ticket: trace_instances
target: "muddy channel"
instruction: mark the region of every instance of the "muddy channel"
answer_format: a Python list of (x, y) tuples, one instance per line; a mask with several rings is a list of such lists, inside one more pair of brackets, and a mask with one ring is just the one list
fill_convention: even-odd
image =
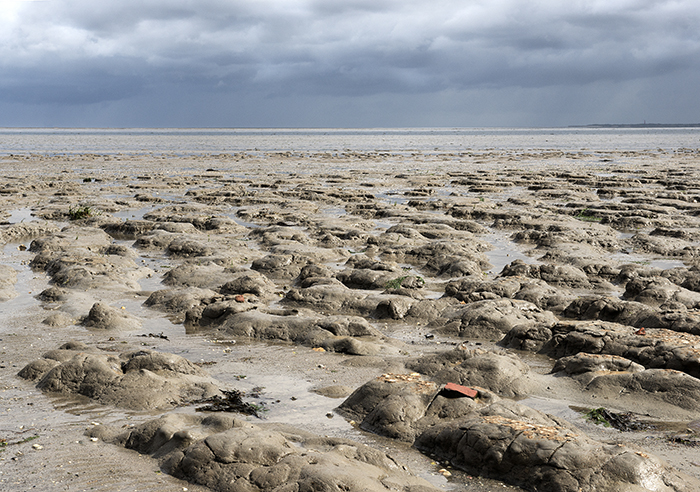
[[(700, 154), (695, 150), (542, 152), (423, 153), (249, 153), (192, 156), (140, 155), (7, 156), (0, 162), (0, 490), (206, 491), (211, 490), (700, 490)], [(221, 402), (235, 391), (242, 397), (229, 408)], [(218, 412), (204, 410), (206, 402), (219, 401)], [(203, 441), (213, 457), (202, 459)]]

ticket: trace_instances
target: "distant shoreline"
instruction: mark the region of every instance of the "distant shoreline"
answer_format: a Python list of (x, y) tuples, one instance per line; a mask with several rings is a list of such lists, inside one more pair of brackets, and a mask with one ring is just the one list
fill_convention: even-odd
[(640, 124), (600, 124), (578, 125), (572, 125), (568, 128), (700, 128), (700, 123), (684, 124), (677, 123), (677, 124), (648, 123), (642, 123)]

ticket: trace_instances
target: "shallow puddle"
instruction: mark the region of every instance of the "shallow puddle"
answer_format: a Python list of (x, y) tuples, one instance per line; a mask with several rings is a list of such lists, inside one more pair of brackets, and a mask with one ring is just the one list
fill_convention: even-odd
[(563, 419), (574, 424), (575, 425), (583, 419), (581, 412), (574, 407), (570, 406), (566, 401), (559, 400), (555, 398), (549, 398), (538, 396), (534, 396), (518, 400), (518, 403), (522, 404), (540, 411)]
[(41, 302), (34, 297), (48, 287), (50, 278), (43, 272), (33, 272), (28, 264), (35, 255), (28, 251), (24, 243), (8, 243), (3, 246), (1, 263), (11, 267), (17, 272), (17, 281), (14, 286), (17, 296), (2, 303), (2, 309), (5, 322), (0, 324), (0, 332), (4, 331), (8, 323), (6, 317), (22, 317), (30, 309), (40, 309)]
[(146, 207), (137, 209), (129, 209), (111, 213), (116, 218), (121, 219), (125, 221), (132, 220), (143, 220), (144, 215), (151, 212), (158, 207), (148, 206), (150, 207)]
[(27, 222), (31, 221), (35, 219), (32, 213), (32, 208), (21, 208), (17, 209), (11, 211), (9, 218), (7, 219), (7, 223), (12, 224)]
[(651, 258), (634, 254), (616, 253), (610, 255), (610, 259), (621, 264), (632, 263), (649, 266), (649, 267), (664, 270), (675, 268), (684, 268), (685, 264), (683, 261), (674, 259), (664, 258)]
[(404, 189), (393, 189), (380, 192), (375, 194), (375, 196), (378, 200), (383, 201), (389, 203), (393, 205), (402, 205), (407, 203), (412, 197), (406, 197), (403, 193)]
[(666, 259), (653, 259), (649, 261), (649, 265), (653, 268), (657, 268), (662, 270), (666, 270), (674, 268), (684, 268), (685, 264), (683, 261)]
[(537, 264), (537, 261), (523, 253), (522, 248), (514, 242), (510, 240), (506, 234), (498, 234), (494, 233), (478, 237), (492, 245), (493, 249), (483, 252), (493, 266), (487, 273), (490, 275), (497, 275), (501, 273), (504, 267), (517, 260), (521, 260), (526, 263), (531, 264)]

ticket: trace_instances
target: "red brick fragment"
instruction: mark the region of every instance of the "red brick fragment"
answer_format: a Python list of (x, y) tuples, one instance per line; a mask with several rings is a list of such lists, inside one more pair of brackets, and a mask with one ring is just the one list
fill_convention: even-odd
[(479, 392), (471, 388), (453, 383), (447, 383), (443, 390), (456, 392), (473, 399), (477, 397)]

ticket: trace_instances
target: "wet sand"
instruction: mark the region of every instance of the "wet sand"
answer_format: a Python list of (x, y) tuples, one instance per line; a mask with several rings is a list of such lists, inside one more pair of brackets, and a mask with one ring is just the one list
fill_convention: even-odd
[[(700, 350), (694, 318), (699, 307), (690, 286), (636, 298), (617, 277), (600, 275), (601, 264), (617, 271), (627, 264), (653, 271), (634, 272), (640, 278), (657, 278), (674, 269), (687, 276), (698, 263), (700, 175), (697, 151), (495, 152), (394, 155), (387, 153), (251, 153), (199, 156), (15, 156), (0, 159), (2, 264), (18, 272), (3, 284), (0, 368), (3, 419), (0, 428), (0, 490), (209, 490), (161, 473), (155, 460), (84, 435), (86, 429), (98, 425), (132, 426), (166, 412), (127, 410), (77, 397), (45, 393), (16, 375), (25, 365), (72, 339), (108, 351), (145, 348), (176, 354), (200, 365), (223, 386), (243, 390), (264, 408), (264, 421), (289, 423), (320, 435), (347, 437), (390, 453), (431, 484), (446, 490), (520, 490), (502, 482), (475, 477), (451, 468), (449, 479), (438, 472), (445, 467), (403, 443), (365, 432), (333, 411), (344, 399), (321, 396), (315, 391), (332, 385), (353, 389), (401, 365), (408, 358), (445, 351), (463, 343), (482, 348), (495, 347), (501, 335), (468, 336), (443, 331), (431, 313), (380, 315), (365, 297), (353, 304), (311, 303), (299, 286), (298, 273), (306, 263), (321, 265), (337, 275), (357, 255), (394, 263), (388, 278), (414, 276), (423, 282), (417, 290), (423, 300), (445, 299), (446, 286), (463, 278), (498, 279), (509, 264), (573, 266), (583, 277), (539, 275), (544, 284), (557, 290), (568, 304), (581, 297), (598, 296), (639, 303), (662, 315), (684, 316), (688, 346)], [(224, 322), (184, 322), (203, 312), (145, 307), (153, 292), (187, 285), (182, 279), (164, 285), (165, 275), (184, 265), (192, 267), (192, 283), (206, 265), (243, 272), (254, 268), (275, 285), (263, 294), (245, 295), (260, 313), (294, 309), (320, 316), (360, 316), (385, 338), (363, 356), (331, 351), (293, 340), (233, 335), (216, 328)], [(698, 424), (699, 410), (676, 406), (643, 392), (612, 398), (585, 391), (569, 378), (549, 375), (555, 359), (547, 355), (510, 349), (530, 366), (531, 373), (543, 378), (547, 389), (517, 396), (520, 402), (568, 420), (596, 440), (636, 443), (686, 474), (700, 478), (698, 448), (671, 439)], [(140, 221), (171, 223), (169, 245), (162, 246), (145, 231), (127, 237), (111, 232), (111, 241), (133, 265), (116, 264), (81, 280), (40, 267), (32, 241), (72, 227), (103, 231), (115, 224)], [(658, 428), (625, 433), (587, 422), (580, 410), (599, 407), (637, 412)], [(128, 314), (139, 323), (137, 328), (84, 326), (84, 320), (97, 301)], [(472, 245), (473, 256), (455, 254), (438, 264), (405, 248), (435, 242)], [(384, 276), (373, 282), (351, 285), (346, 296), (386, 295)], [(271, 254), (291, 259), (278, 270), (255, 265)], [(52, 286), (63, 287), (66, 297), (53, 303), (36, 296)], [(537, 305), (560, 321), (571, 320), (571, 312)], [(478, 301), (460, 289), (464, 298), (449, 298), (456, 306)], [(92, 248), (90, 242), (76, 234), (75, 249)], [(193, 412), (192, 406), (181, 406), (171, 411)], [(619, 320), (621, 325), (640, 329), (631, 321)], [(674, 328), (646, 325), (647, 330)], [(390, 232), (397, 225), (411, 230)], [(177, 238), (190, 242), (172, 246)]]

